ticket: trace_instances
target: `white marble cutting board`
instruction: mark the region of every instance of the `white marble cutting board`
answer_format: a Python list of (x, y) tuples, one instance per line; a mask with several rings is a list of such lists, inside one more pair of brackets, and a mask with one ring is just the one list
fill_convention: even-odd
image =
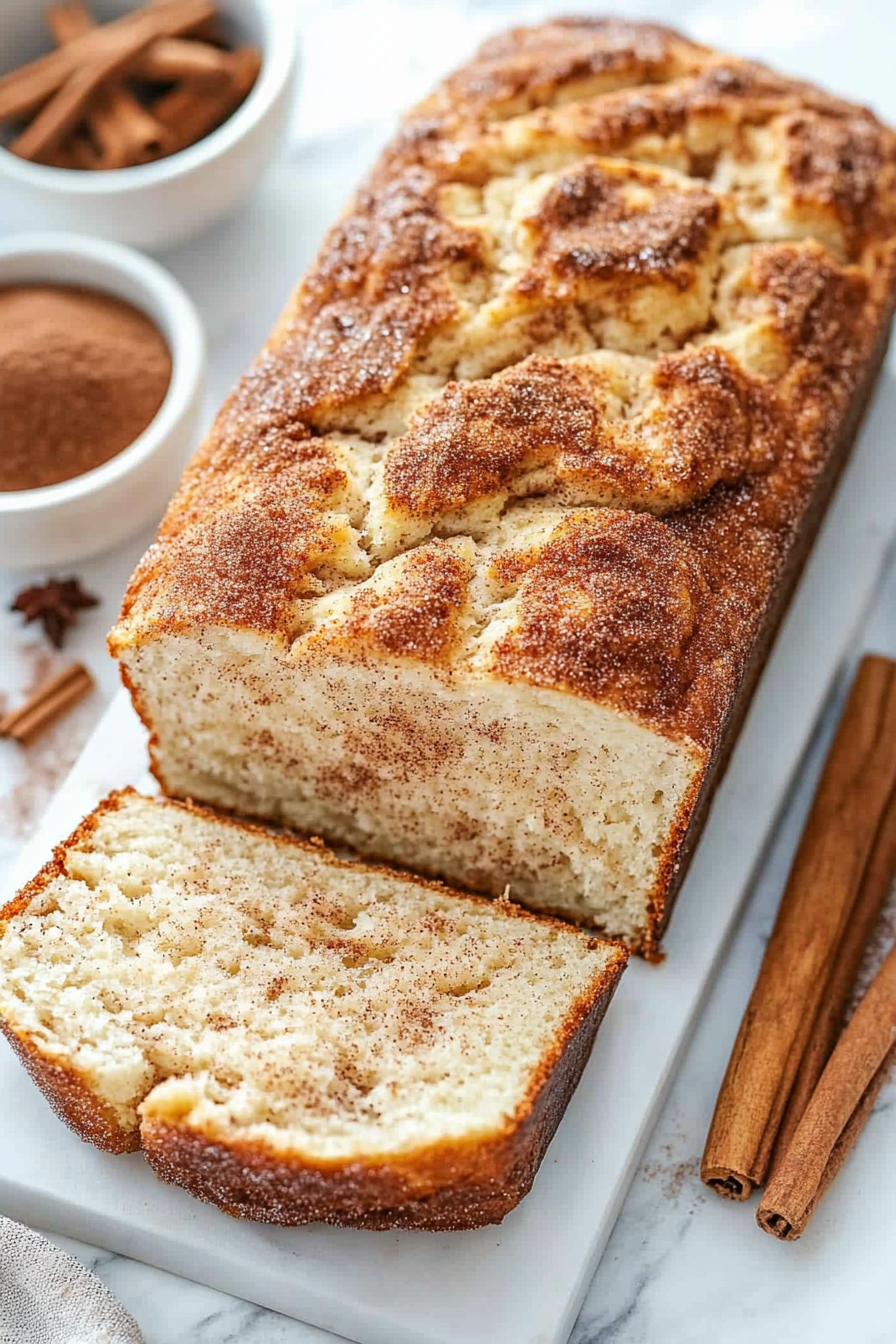
[[(316, 1226), (289, 1231), (236, 1222), (155, 1179), (138, 1154), (112, 1158), (81, 1143), (56, 1120), (5, 1045), (0, 1052), (0, 1208), (14, 1218), (116, 1250), (369, 1344), (559, 1344), (566, 1339), (743, 898), (821, 705), (850, 642), (882, 562), (896, 489), (896, 460), (888, 431), (896, 411), (896, 379), (887, 371), (873, 412), (831, 510), (765, 675), (680, 899), (661, 968), (634, 962), (624, 978), (583, 1079), (528, 1199), (498, 1228), (453, 1235), (363, 1233)], [(116, 699), (21, 859), (14, 880), (25, 880), (104, 791), (130, 782), (148, 788), (143, 732), (123, 695)]]

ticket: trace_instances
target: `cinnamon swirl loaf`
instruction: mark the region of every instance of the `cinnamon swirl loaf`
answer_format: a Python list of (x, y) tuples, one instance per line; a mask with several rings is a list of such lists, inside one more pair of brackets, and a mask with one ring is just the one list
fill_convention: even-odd
[(152, 737), (153, 765), (165, 791), (283, 822), (484, 893), (500, 893), (598, 928), (651, 956), (783, 609), (868, 398), (885, 348), (896, 280), (896, 137), (867, 110), (650, 24), (585, 18), (556, 20), (496, 37), (411, 113), (330, 234), (262, 352), (221, 411), (130, 586), (110, 644)]

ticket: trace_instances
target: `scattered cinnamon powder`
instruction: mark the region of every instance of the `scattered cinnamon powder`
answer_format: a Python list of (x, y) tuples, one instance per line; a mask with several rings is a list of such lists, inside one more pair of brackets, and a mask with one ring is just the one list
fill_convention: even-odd
[(658, 1155), (644, 1163), (641, 1169), (640, 1178), (642, 1182), (660, 1183), (664, 1198), (677, 1203), (684, 1194), (692, 1207), (706, 1202), (700, 1179), (700, 1160), (697, 1156), (683, 1157), (682, 1150), (687, 1145), (687, 1135), (677, 1134), (673, 1142), (667, 1142), (661, 1145)]
[[(102, 697), (94, 696), (84, 700), (64, 719), (52, 725), (44, 735), (37, 739), (27, 753), (12, 753), (7, 745), (8, 761), (14, 772), (15, 781), (9, 791), (0, 796), (0, 838), (14, 843), (26, 839), (79, 755), (103, 708)], [(23, 659), (26, 673), (20, 696), (25, 700), (33, 695), (61, 666), (60, 658), (38, 641), (22, 643), (17, 648), (17, 655)]]
[(70, 479), (103, 464), (133, 442), (155, 416), (165, 397), (171, 376), (171, 357), (166, 342), (150, 319), (126, 302), (106, 294), (72, 287), (21, 285), (0, 289), (0, 419), (3, 441), (0, 456), (0, 491), (31, 489)]

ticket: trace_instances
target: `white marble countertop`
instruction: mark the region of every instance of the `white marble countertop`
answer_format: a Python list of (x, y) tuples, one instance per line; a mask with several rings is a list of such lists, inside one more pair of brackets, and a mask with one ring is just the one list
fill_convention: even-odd
[[(735, 1344), (766, 1335), (800, 1344), (890, 1344), (896, 1336), (896, 1312), (889, 1290), (896, 1253), (896, 1085), (884, 1090), (861, 1142), (800, 1243), (782, 1246), (758, 1232), (750, 1208), (716, 1200), (698, 1181), (699, 1158), (718, 1086), (758, 966), (836, 707), (830, 705), (742, 922), (592, 1285), (572, 1338), (576, 1344)], [(375, 108), (379, 123), (358, 133), (359, 170), (385, 121), (507, 15), (537, 16), (545, 5), (446, 0), (415, 6), (410, 0), (312, 0), (301, 5), (304, 79), (296, 113), (292, 160), (326, 153), (327, 138), (362, 123), (367, 109)], [(744, 0), (675, 5), (669, 0), (618, 2), (606, 8), (669, 19), (704, 39), (759, 56), (871, 102), (896, 121), (896, 89), (891, 70), (896, 9), (870, 0)], [(98, 692), (27, 751), (0, 742), (0, 873), (29, 834), (117, 684), (116, 670), (104, 651), (104, 638), (132, 565), (148, 539), (142, 536), (114, 553), (77, 567), (86, 587), (102, 596), (102, 606), (83, 615), (64, 652), (88, 662), (98, 681)], [(323, 1344), (331, 1335), (118, 1256), (59, 1239), (98, 1273), (136, 1317), (149, 1344)], [(209, 406), (215, 404), (267, 330), (283, 295), (263, 289), (247, 307), (247, 283), (221, 286), (219, 277), (248, 267), (280, 188), (267, 184), (237, 224), (220, 225), (208, 239), (165, 259), (198, 297), (216, 350)], [(32, 627), (24, 631), (7, 609), (12, 595), (30, 575), (0, 574), (0, 698), (11, 702), (46, 676), (56, 658)], [(891, 565), (858, 646), (896, 655), (896, 563)], [(298, 270), (318, 217), (315, 203), (307, 203), (305, 240), (293, 248), (278, 235), (270, 240)], [(330, 76), (339, 50), (339, 80)], [(323, 202), (321, 225), (333, 206)]]

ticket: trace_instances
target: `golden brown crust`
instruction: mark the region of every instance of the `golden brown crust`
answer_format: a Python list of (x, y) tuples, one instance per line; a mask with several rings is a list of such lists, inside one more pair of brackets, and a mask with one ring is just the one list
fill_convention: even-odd
[(532, 110), (561, 104), (593, 94), (666, 82), (700, 66), (711, 53), (661, 25), (619, 19), (578, 16), (551, 20), (531, 28), (513, 28), (485, 42), (471, 60), (447, 78), (431, 96), (410, 112), (395, 145), (396, 153), (428, 162), (459, 161), (459, 148), (483, 133), (488, 126)]
[(654, 712), (680, 700), (682, 683), (692, 680), (691, 653), (701, 605), (709, 595), (696, 555), (647, 514), (605, 509), (571, 516), (537, 554), (521, 585), (518, 625), (495, 646), (495, 666), (502, 676), (602, 697), (602, 689), (635, 711)]
[(409, 431), (392, 442), (384, 464), (383, 483), (388, 507), (396, 514), (430, 521), (493, 495), (545, 493), (583, 503), (625, 504), (663, 514), (705, 497), (718, 482), (732, 483), (772, 468), (782, 432), (775, 392), (742, 370), (723, 349), (707, 346), (680, 353), (661, 355), (639, 382), (648, 404), (623, 416), (610, 414), (608, 377), (585, 361), (563, 361), (533, 356), (488, 380), (450, 384), (413, 417)]
[(234, 625), (288, 636), (292, 604), (315, 591), (313, 574), (345, 546), (351, 528), (332, 517), (352, 488), (337, 448), (325, 439), (312, 438), (306, 425), (284, 416), (260, 432), (213, 436), (196, 457), (161, 525), (158, 539), (142, 559), (124, 599), (123, 614), (127, 615), (144, 583), (155, 580), (160, 563), (172, 578), (159, 615), (169, 629), (188, 628), (199, 622), (223, 620)]
[[(496, 38), (407, 120), (436, 119), (439, 143), (477, 144), (487, 184), (547, 151), (576, 156), (553, 176), (520, 221), (519, 264), (493, 318), (498, 338), (518, 305), (556, 323), (558, 310), (577, 311), (608, 351), (607, 311), (646, 331), (640, 304), (658, 283), (684, 295), (713, 330), (673, 352), (652, 346), (647, 373), (620, 358), (609, 371), (537, 354), (491, 379), (450, 381), (388, 442), (382, 469), (384, 506), (395, 530), (404, 517), (437, 529), (443, 515), (519, 494), (673, 514), (667, 526), (692, 545), (691, 585), (713, 590), (695, 643), (703, 662), (655, 704), (617, 694), (608, 676), (588, 679), (589, 650), (567, 687), (638, 713), (658, 729), (710, 745), (803, 508), (871, 349), (893, 279), (896, 225), (896, 140), (870, 113), (749, 63), (723, 58), (654, 25), (566, 18)], [(453, 214), (440, 193), (465, 176), (456, 165), (420, 161), (420, 137), (398, 138), (330, 235), (262, 356), (227, 403), (130, 587), (112, 648), (177, 629), (220, 623), (290, 639), (303, 630), (306, 604), (346, 570), (346, 551), (366, 544), (344, 448), (319, 435), (336, 421), (349, 430), (432, 359), (431, 336), (443, 340), (493, 297), (501, 244), (474, 212)], [(388, 634), (374, 632), (387, 616), (365, 619), (369, 648), (430, 660), (447, 635), (421, 637), (417, 615), (422, 562), (408, 566), (404, 602), (391, 597)], [(856, 265), (813, 243), (751, 240), (750, 213), (735, 221), (742, 202), (770, 189), (781, 195), (787, 228), (820, 220)], [(689, 155), (729, 156), (722, 186), (643, 163), (645, 136), (662, 162), (684, 135)], [(746, 241), (745, 275), (713, 308), (704, 279)], [(619, 642), (627, 600), (621, 591), (614, 654), (623, 686), (637, 677), (642, 651)], [(566, 656), (567, 630), (542, 621), (543, 668)], [(349, 643), (365, 608), (382, 605), (372, 593), (354, 602), (343, 633)], [(649, 596), (659, 622), (678, 598), (655, 584)], [(736, 621), (719, 620), (735, 582), (741, 611)], [(756, 356), (725, 338), (753, 330)], [(588, 157), (632, 148), (640, 161)], [(606, 289), (599, 314), (590, 309), (596, 283)]]
[(589, 282), (639, 283), (644, 280), (662, 279), (674, 289), (684, 291), (694, 282), (694, 271), (723, 215), (719, 198), (702, 184), (673, 180), (659, 171), (624, 163), (590, 159), (563, 171), (525, 222), (532, 251), (531, 263), (516, 282), (517, 291), (531, 297), (564, 299), (572, 286), (580, 297), (587, 297)]
[(0, 1018), (0, 1028), (33, 1081), (46, 1098), (55, 1114), (82, 1139), (105, 1151), (117, 1154), (140, 1149), (140, 1136), (136, 1126), (126, 1129), (115, 1111), (91, 1090), (89, 1082), (77, 1070), (46, 1055), (34, 1040), (19, 1033), (8, 1023)]
[(786, 147), (786, 172), (794, 190), (794, 199), (798, 205), (816, 210), (830, 209), (834, 212), (843, 230), (848, 255), (858, 256), (869, 237), (891, 235), (893, 222), (891, 205), (896, 170), (891, 147), (881, 129), (867, 113), (856, 109), (844, 116), (834, 117), (810, 116), (802, 112), (789, 116), (782, 126)]
[(353, 597), (341, 634), (342, 638), (358, 642), (375, 654), (411, 656), (426, 662), (437, 662), (445, 658), (458, 643), (460, 617), (466, 604), (471, 572), (470, 563), (443, 542), (437, 541), (412, 552), (402, 568), (400, 585), (384, 591), (364, 590)]
[(891, 300), (887, 322), (882, 325), (876, 346), (840, 430), (837, 443), (818, 482), (793, 547), (761, 621), (742, 674), (739, 694), (730, 700), (717, 747), (682, 808), (679, 821), (667, 847), (653, 895), (645, 944), (638, 949), (650, 960), (659, 960), (658, 949), (710, 807), (715, 786), (724, 772), (777, 629), (810, 552), (816, 530), (848, 457), (885, 357), (889, 339), (889, 325), (896, 301)]
[(483, 268), (481, 239), (472, 231), (455, 226), (437, 207), (437, 177), (421, 167), (409, 165), (393, 176), (372, 177), (327, 236), (315, 264), (296, 291), (265, 350), (242, 379), (218, 421), (213, 437), (226, 451), (239, 441), (254, 445), (259, 432), (277, 431), (284, 422), (313, 424), (324, 412), (344, 408), (362, 398), (390, 392), (409, 368), (416, 351), (429, 332), (454, 319), (459, 308), (454, 288), (476, 276)]

